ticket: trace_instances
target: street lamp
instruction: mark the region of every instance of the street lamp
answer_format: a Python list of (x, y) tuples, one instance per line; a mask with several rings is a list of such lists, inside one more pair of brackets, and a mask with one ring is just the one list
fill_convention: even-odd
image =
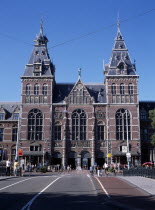
[(45, 151), (45, 143), (47, 143), (47, 139), (44, 140), (43, 149), (43, 165), (44, 167), (45, 158), (44, 157), (45, 153), (44, 149)]
[(19, 139), (19, 121), (20, 119), (18, 114), (18, 122), (17, 135), (16, 148), (16, 153), (15, 160), (18, 160), (18, 153)]
[(129, 152), (129, 142), (128, 129), (128, 115), (127, 110), (125, 110), (126, 118), (126, 128), (127, 136), (126, 134), (127, 138), (127, 153), (126, 154), (127, 160), (128, 170), (130, 167), (130, 163), (129, 165), (130, 160), (129, 162), (130, 158), (130, 154), (131, 155)]

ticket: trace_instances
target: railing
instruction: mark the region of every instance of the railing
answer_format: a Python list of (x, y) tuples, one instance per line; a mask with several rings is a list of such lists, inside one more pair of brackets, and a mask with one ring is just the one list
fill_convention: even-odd
[(72, 147), (81, 147), (79, 148), (84, 147), (91, 147), (91, 141), (90, 140), (86, 140), (82, 141), (83, 140), (78, 140), (76, 141), (72, 140), (70, 141), (69, 142), (69, 146)]
[(144, 177), (151, 178), (155, 179), (155, 168), (143, 168), (139, 167), (141, 168), (132, 168), (128, 170), (129, 169), (124, 169), (123, 172), (123, 176), (140, 176)]

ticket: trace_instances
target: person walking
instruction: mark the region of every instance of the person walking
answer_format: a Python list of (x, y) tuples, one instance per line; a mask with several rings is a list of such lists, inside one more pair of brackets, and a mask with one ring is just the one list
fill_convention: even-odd
[(6, 176), (10, 176), (10, 171), (11, 163), (9, 159), (6, 161)]
[(104, 164), (104, 166), (105, 174), (108, 175), (108, 165), (106, 161)]
[(14, 176), (17, 176), (18, 163), (17, 159), (16, 161), (15, 159), (13, 167), (14, 171)]

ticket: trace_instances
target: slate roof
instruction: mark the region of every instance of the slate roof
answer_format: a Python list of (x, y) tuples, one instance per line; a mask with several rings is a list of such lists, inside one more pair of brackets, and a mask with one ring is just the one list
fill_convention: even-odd
[(25, 71), (23, 76), (34, 76), (34, 71), (35, 65), (41, 66), (41, 76), (50, 76), (54, 75), (55, 69), (55, 67), (51, 61), (50, 58), (48, 51), (47, 46), (48, 39), (47, 38), (43, 33), (43, 27), (41, 24), (40, 28), (40, 32), (39, 34), (34, 41), (37, 43), (35, 44), (28, 63), (26, 66)]
[(116, 75), (118, 74), (116, 69), (120, 67), (119, 66), (121, 63), (126, 65), (127, 69), (127, 73), (124, 75), (136, 75), (135, 66), (135, 65), (131, 63), (130, 57), (123, 38), (121, 34), (120, 29), (118, 29), (117, 35), (115, 39), (113, 51), (112, 49), (112, 55), (110, 59), (110, 61), (108, 65), (106, 63), (105, 68), (105, 74), (108, 75)]
[(0, 102), (0, 109), (4, 109), (5, 113), (6, 113), (5, 120), (8, 121), (9, 121), (13, 120), (13, 114), (16, 109), (20, 109), (20, 107), (21, 103), (19, 102)]
[[(106, 96), (105, 85), (103, 84), (84, 84), (84, 85), (87, 89), (91, 97), (93, 97), (95, 101), (95, 103), (106, 103)], [(73, 84), (67, 84), (60, 83), (56, 84), (56, 85), (54, 89), (54, 95), (53, 102), (56, 103), (62, 103), (66, 96), (67, 97), (68, 97), (75, 84), (71, 83)]]

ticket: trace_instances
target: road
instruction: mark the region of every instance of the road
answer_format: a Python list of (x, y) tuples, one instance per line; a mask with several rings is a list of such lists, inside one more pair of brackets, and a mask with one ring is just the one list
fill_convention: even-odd
[[(76, 175), (76, 174), (67, 175), (63, 175), (24, 177), (19, 177), (0, 181), (0, 209), (11, 210), (49, 210), (87, 210), (120, 209), (132, 209), (136, 208), (143, 209), (149, 209), (153, 208), (155, 204), (153, 199), (149, 197), (149, 195), (143, 191), (135, 188), (135, 186), (131, 185), (124, 181), (114, 177), (106, 177), (98, 178), (92, 177), (87, 174)], [(140, 205), (136, 204), (135, 197), (138, 202), (141, 201)]]

